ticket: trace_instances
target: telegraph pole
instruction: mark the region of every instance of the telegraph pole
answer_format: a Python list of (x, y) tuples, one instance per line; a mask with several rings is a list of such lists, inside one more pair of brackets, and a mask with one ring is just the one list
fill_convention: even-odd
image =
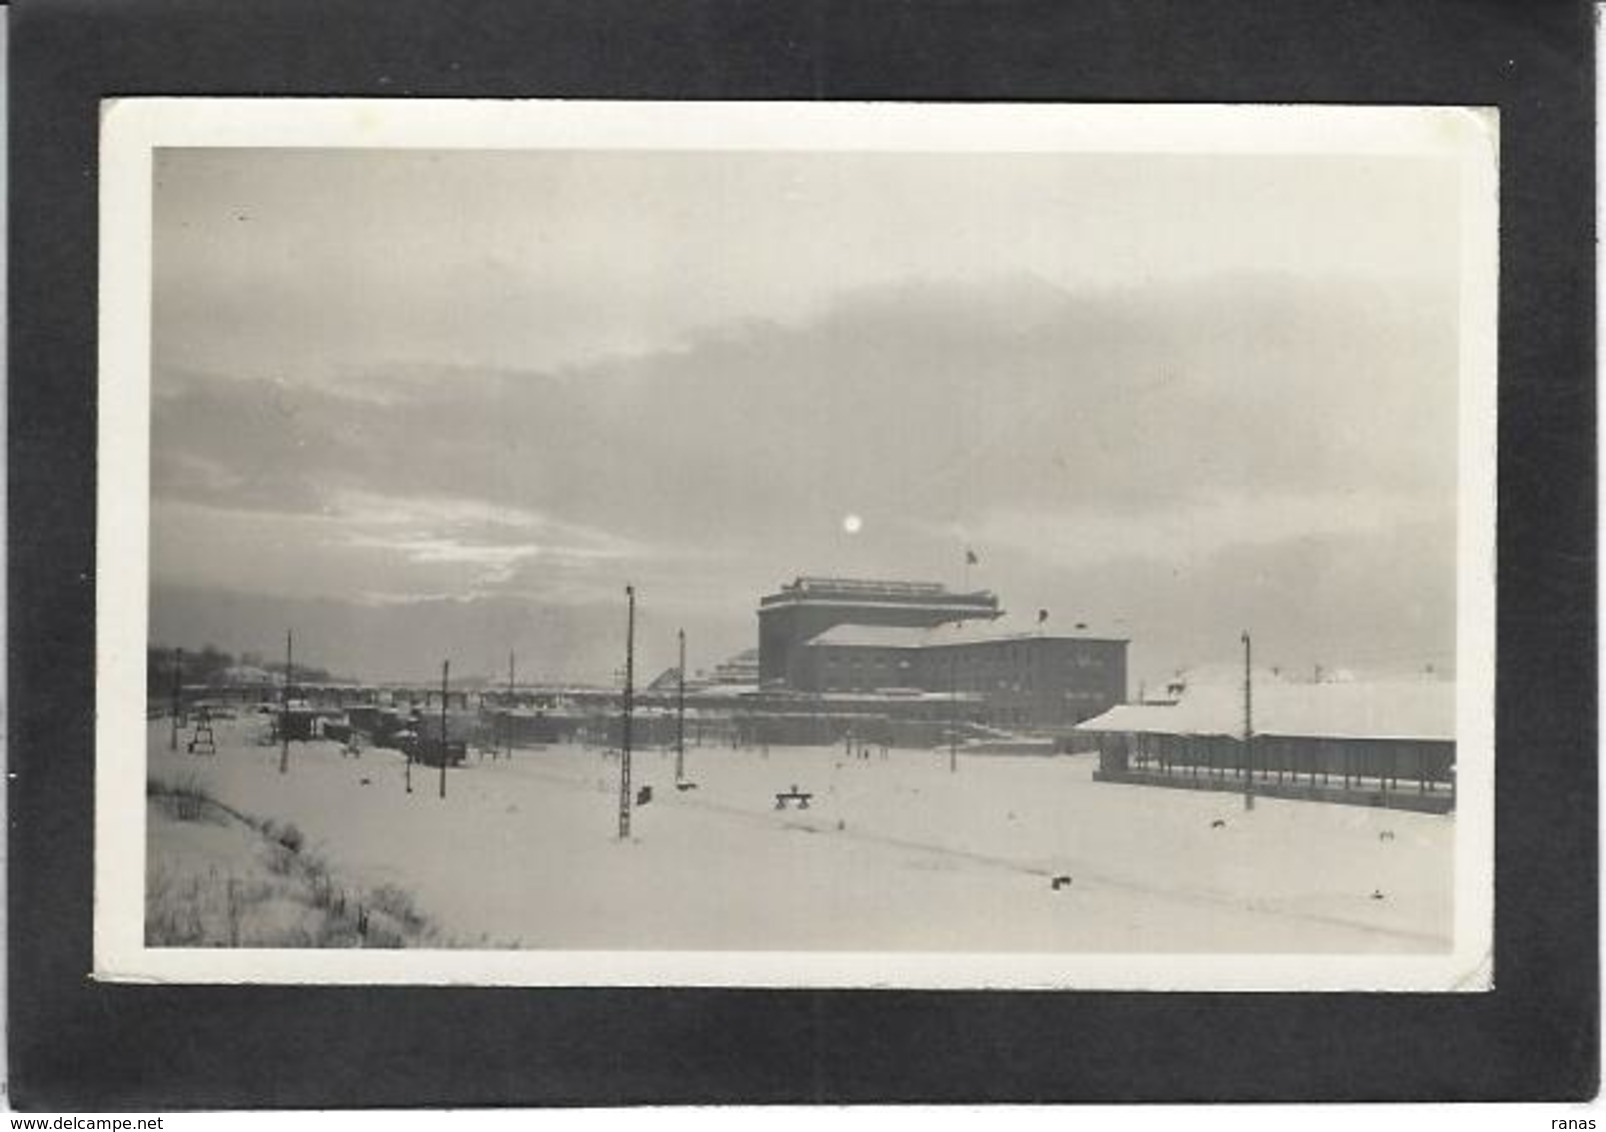
[(685, 636), (684, 629), (677, 630), (679, 654), (677, 708), (677, 742), (676, 779), (677, 785), (684, 780), (685, 737)]
[(1244, 707), (1244, 760), (1246, 773), (1245, 784), (1244, 807), (1246, 811), (1254, 809), (1254, 779), (1252, 701), (1251, 652), (1251, 637), (1246, 629), (1242, 634), (1241, 639), (1244, 649), (1244, 678), (1243, 685)]
[(281, 775), (288, 772), (290, 683), (293, 666), (293, 631), (287, 629), (286, 660), (285, 675), (282, 693), (282, 707), (280, 728), (281, 734), (281, 758), (278, 771)]
[(440, 757), (439, 798), (446, 798), (446, 775), (448, 756), (447, 711), (449, 680), (449, 660), (444, 660), (442, 672), (442, 700), (440, 712), (440, 728), (441, 732), (439, 753)]
[(618, 836), (620, 840), (629, 840), (630, 830), (632, 797), (631, 792), (631, 767), (633, 688), (633, 650), (635, 607), (635, 593), (633, 585), (626, 585), (626, 591), (628, 607), (627, 624), (627, 649), (622, 708), (622, 730)]
[(176, 751), (180, 726), (180, 718), (182, 707), (183, 648), (175, 649), (175, 654), (171, 694), (172, 724), (170, 740), (170, 750)]
[(513, 722), (515, 655), (510, 649), (508, 661), (508, 704), (504, 719), (506, 730), (506, 751), (507, 757), (511, 762), (513, 749)]

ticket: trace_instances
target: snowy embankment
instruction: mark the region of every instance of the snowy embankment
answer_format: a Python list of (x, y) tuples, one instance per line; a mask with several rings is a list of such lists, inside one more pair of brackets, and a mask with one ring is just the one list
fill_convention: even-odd
[[(637, 751), (633, 780), (653, 788), (653, 801), (634, 810), (631, 841), (617, 841), (618, 758), (570, 747), (518, 751), (512, 760), (477, 760), (448, 772), (447, 798), (438, 798), (438, 770), (414, 766), (412, 795), (404, 791), (404, 762), (396, 752), (371, 749), (352, 759), (330, 742), (292, 743), (289, 773), (278, 774), (279, 748), (255, 745), (259, 719), (220, 722), (216, 757), (169, 753), (163, 726), (150, 728), (152, 772), (194, 771), (216, 797), (241, 812), (296, 824), (331, 866), (369, 886), (396, 884), (456, 939), (496, 939), (528, 948), (1113, 952), (1427, 952), (1448, 950), (1452, 929), (1454, 817), (1263, 799), (1247, 814), (1238, 796), (1092, 782), (1092, 757), (963, 756), (950, 774), (946, 751), (893, 751), (888, 758), (848, 759), (841, 748), (689, 749), (686, 763), (697, 790), (675, 791), (672, 753)], [(809, 810), (775, 809), (775, 794), (795, 786), (814, 795)]]
[(304, 837), (292, 822), (279, 826), (268, 820), (248, 820), (212, 799), (194, 775), (186, 772), (173, 779), (153, 775), (147, 787), (146, 817), (149, 849), (145, 884), (145, 941), (149, 947), (369, 947), (440, 946), (440, 936), (412, 904), (409, 894), (392, 884), (369, 890), (351, 885), (314, 852), (304, 851)]

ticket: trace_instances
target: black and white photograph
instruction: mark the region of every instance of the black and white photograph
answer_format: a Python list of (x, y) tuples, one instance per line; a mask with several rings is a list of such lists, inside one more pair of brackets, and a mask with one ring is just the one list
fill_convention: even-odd
[(102, 118), (96, 978), (284, 982), (1482, 991), (1492, 986), (1495, 347), (1498, 115), (1459, 108), (123, 99)]

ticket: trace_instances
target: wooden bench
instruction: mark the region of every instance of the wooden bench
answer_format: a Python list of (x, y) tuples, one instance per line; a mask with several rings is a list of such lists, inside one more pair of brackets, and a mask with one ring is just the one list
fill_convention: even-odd
[(775, 810), (785, 810), (790, 803), (795, 803), (797, 809), (808, 809), (813, 795), (809, 792), (802, 792), (794, 785), (790, 791), (776, 793)]

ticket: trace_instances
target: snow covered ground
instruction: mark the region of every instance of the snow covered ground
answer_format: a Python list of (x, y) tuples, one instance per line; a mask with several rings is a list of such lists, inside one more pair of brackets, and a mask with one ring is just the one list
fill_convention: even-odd
[[(571, 746), (519, 751), (512, 760), (476, 760), (448, 772), (448, 797), (437, 797), (438, 770), (416, 765), (409, 795), (400, 754), (372, 748), (351, 759), (333, 742), (292, 743), (290, 773), (278, 774), (279, 749), (256, 745), (260, 718), (219, 721), (216, 757), (168, 752), (166, 723), (150, 725), (151, 771), (197, 774), (217, 798), (240, 812), (296, 824), (331, 867), (365, 885), (400, 884), (450, 936), (490, 946), (567, 949), (1132, 952), (1432, 952), (1449, 950), (1452, 931), (1454, 817), (1264, 799), (1247, 814), (1238, 795), (1094, 783), (1093, 756), (963, 756), (950, 774), (946, 752), (893, 750), (888, 758), (850, 759), (837, 748), (688, 749), (688, 776), (699, 788), (677, 793), (672, 752), (637, 751), (634, 782), (653, 787), (654, 800), (634, 811), (631, 841), (617, 841), (617, 759)], [(809, 810), (775, 809), (775, 794), (796, 786), (815, 795)]]

